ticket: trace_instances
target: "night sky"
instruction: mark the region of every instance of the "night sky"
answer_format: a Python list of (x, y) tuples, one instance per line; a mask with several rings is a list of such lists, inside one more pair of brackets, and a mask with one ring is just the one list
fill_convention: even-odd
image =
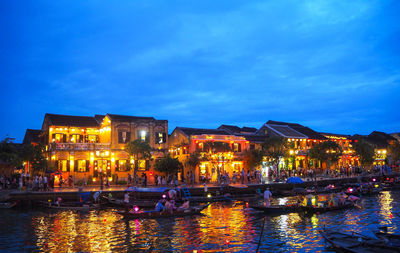
[(0, 58), (1, 110), (0, 138), (15, 137), (17, 142), (22, 141), (26, 128), (40, 129), (46, 112), (59, 114), (88, 115), (111, 113), (138, 116), (148, 116), (169, 120), (170, 132), (177, 126), (215, 128), (222, 124), (259, 127), (268, 120), (275, 120), (300, 123), (317, 131), (350, 134), (368, 134), (374, 130), (391, 133), (400, 131), (400, 1), (324, 1), (232, 1), (49, 1), (0, 1)]

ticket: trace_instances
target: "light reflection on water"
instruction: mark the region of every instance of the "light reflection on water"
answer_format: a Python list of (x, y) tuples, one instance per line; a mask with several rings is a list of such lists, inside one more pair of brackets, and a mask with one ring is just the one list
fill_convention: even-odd
[[(9, 252), (33, 251), (40, 252), (175, 252), (238, 252), (254, 252), (257, 247), (262, 226), (265, 225), (260, 247), (261, 252), (327, 252), (318, 230), (324, 227), (338, 229), (346, 231), (357, 231), (368, 235), (372, 235), (371, 229), (384, 225), (389, 226), (389, 231), (400, 233), (398, 226), (400, 219), (397, 215), (393, 215), (394, 210), (399, 210), (399, 202), (400, 192), (384, 192), (379, 195), (362, 199), (360, 205), (364, 208), (327, 213), (310, 217), (304, 217), (296, 213), (272, 217), (266, 217), (264, 224), (264, 215), (246, 207), (245, 202), (223, 203), (214, 203), (205, 209), (200, 216), (153, 220), (124, 220), (112, 210), (94, 211), (83, 213), (71, 211), (61, 211), (57, 212), (41, 211), (1, 210), (0, 215), (0, 251)], [(274, 203), (293, 202), (294, 198), (276, 199)]]

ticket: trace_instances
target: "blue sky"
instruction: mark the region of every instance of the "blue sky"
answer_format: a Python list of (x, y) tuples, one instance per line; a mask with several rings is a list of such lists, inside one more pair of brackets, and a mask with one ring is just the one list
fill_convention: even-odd
[(31, 1), (2, 1), (0, 5), (0, 56), (1, 112), (0, 139), (8, 135), (21, 142), (26, 128), (40, 129), (45, 112), (76, 115), (89, 115), (110, 113), (153, 117), (169, 120), (170, 132), (176, 126), (217, 128), (221, 123), (259, 127), (269, 119), (300, 123), (318, 131), (351, 134), (368, 134), (374, 130), (400, 132), (400, 1), (231, 1)]

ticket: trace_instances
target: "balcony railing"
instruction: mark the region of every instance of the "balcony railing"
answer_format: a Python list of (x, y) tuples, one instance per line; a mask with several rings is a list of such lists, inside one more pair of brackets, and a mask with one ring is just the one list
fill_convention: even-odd
[(74, 151), (85, 150), (106, 150), (110, 149), (111, 145), (110, 143), (51, 143), (49, 146), (50, 150), (70, 150)]

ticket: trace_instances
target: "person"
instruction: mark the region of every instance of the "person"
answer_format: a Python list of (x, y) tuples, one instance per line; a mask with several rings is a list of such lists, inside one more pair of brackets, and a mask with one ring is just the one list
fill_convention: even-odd
[(157, 212), (161, 212), (165, 210), (165, 205), (164, 207), (165, 199), (161, 199), (163, 200), (159, 200), (156, 205), (155, 207), (155, 211)]
[(165, 211), (166, 211), (172, 214), (173, 212), (176, 208), (174, 203), (173, 200), (169, 200), (171, 201), (166, 201), (165, 206)]
[(270, 188), (266, 188), (265, 192), (264, 193), (264, 205), (267, 207), (271, 206), (270, 205), (270, 198), (272, 195), (272, 194), (269, 189)]
[(99, 201), (100, 194), (102, 193), (101, 189), (99, 192), (98, 190), (95, 194), (94, 192), (93, 198), (95, 203), (98, 203)]
[(126, 212), (130, 211), (129, 210), (130, 199), (129, 192), (127, 191), (125, 191), (124, 198), (124, 203)]
[(189, 200), (185, 200), (185, 202), (177, 209), (180, 211), (182, 211), (189, 210), (189, 204), (190, 206)]
[(208, 188), (206, 184), (207, 183), (202, 184), (204, 185), (204, 194), (207, 198), (208, 191)]
[(62, 198), (60, 197), (58, 197), (56, 202), (55, 202), (59, 207), (62, 201)]
[(244, 168), (242, 168), (241, 177), (241, 183), (244, 184), (245, 173)]

